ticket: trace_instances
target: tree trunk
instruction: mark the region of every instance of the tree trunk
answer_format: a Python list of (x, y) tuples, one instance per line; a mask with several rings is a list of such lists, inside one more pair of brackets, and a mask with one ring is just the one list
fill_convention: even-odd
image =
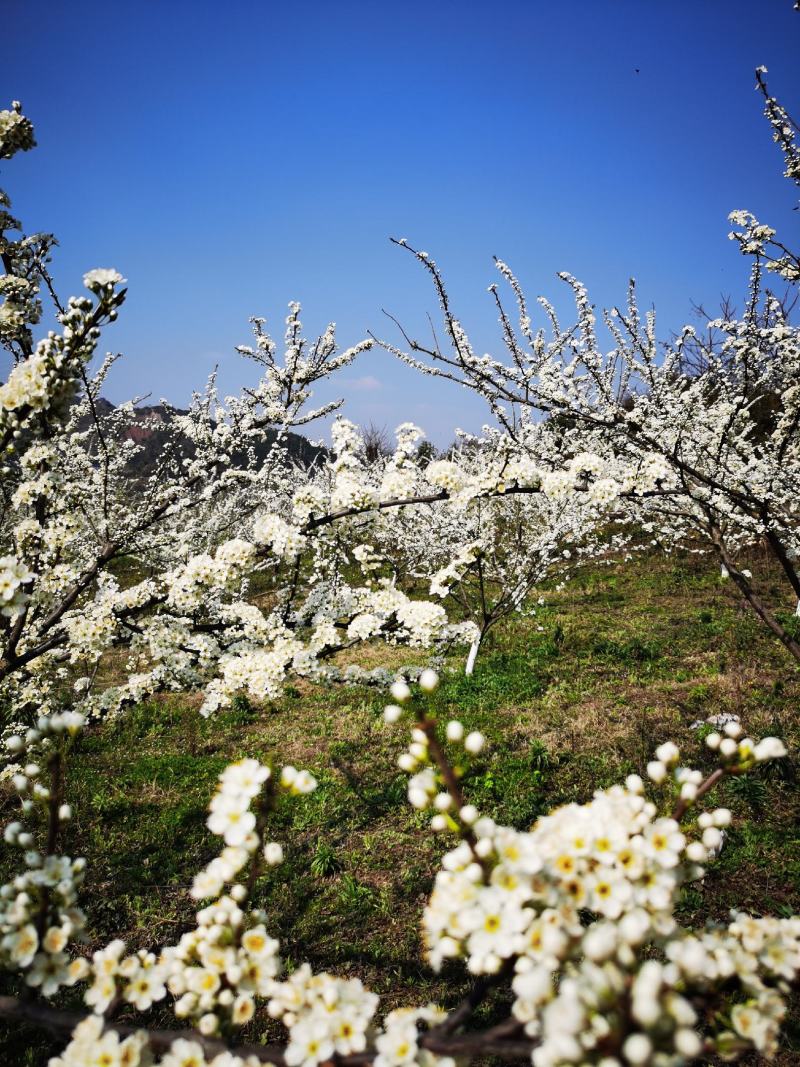
[(483, 637), (483, 633), (480, 633), (473, 641), (470, 648), (465, 668), (465, 676), (472, 676), (476, 659), (481, 643)]

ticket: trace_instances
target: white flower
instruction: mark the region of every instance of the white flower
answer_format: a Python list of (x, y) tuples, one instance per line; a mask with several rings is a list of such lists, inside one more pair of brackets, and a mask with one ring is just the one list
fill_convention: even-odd
[(646, 769), (648, 776), (654, 783), (659, 784), (665, 780), (668, 772), (667, 768), (663, 762), (657, 760), (648, 762)]
[(464, 738), (464, 728), (462, 722), (455, 720), (450, 720), (446, 726), (446, 736), (448, 741), (458, 743)]
[(437, 673), (430, 669), (424, 669), (420, 675), (418, 681), (420, 688), (425, 692), (432, 692), (438, 687), (439, 681), (439, 677)]
[(623, 1052), (628, 1062), (632, 1065), (639, 1065), (648, 1063), (652, 1052), (652, 1044), (648, 1037), (644, 1034), (632, 1034), (625, 1041), (623, 1047)]
[(757, 762), (763, 762), (769, 760), (783, 758), (787, 755), (787, 750), (783, 742), (779, 739), (775, 737), (766, 737), (757, 743), (753, 751), (753, 755)]
[(276, 842), (268, 842), (264, 847), (264, 856), (267, 863), (271, 866), (276, 866), (282, 863), (284, 858), (284, 854), (282, 845)]
[(126, 280), (115, 270), (104, 268), (96, 268), (84, 275), (84, 285), (88, 288), (93, 290), (122, 283)]

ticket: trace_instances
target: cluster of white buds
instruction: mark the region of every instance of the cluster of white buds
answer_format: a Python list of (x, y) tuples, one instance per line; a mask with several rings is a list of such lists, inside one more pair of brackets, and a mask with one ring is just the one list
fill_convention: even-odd
[[(419, 725), (412, 728), (411, 741), (406, 751), (399, 755), (397, 761), (399, 768), (410, 775), (408, 786), (408, 800), (416, 808), (422, 811), (432, 809), (431, 828), (436, 832), (462, 832), (473, 823), (478, 814), (472, 805), (457, 805), (457, 800), (436, 761), (431, 759), (429, 730), (435, 730), (435, 722), (426, 719), (426, 729)], [(450, 720), (445, 729), (446, 741), (461, 748), (467, 756), (477, 755), (484, 749), (486, 742), (484, 735), (478, 731), (467, 732), (459, 720)], [(390, 688), (390, 693), (398, 703), (388, 705), (384, 710), (384, 720), (391, 724), (397, 723), (403, 713), (403, 705), (412, 699), (412, 690), (405, 681), (396, 681)], [(421, 672), (417, 681), (420, 689), (425, 694), (432, 694), (439, 686), (439, 676), (434, 670), (428, 669)], [(459, 767), (455, 772), (459, 777), (463, 772)]]
[(201, 1032), (213, 1035), (224, 1021), (241, 1027), (251, 1020), (255, 1012), (256, 998), (269, 995), (273, 979), (280, 973), (279, 943), (266, 932), (263, 913), (257, 910), (246, 912), (234, 898), (241, 895), (232, 891), (231, 895), (224, 895), (197, 913), (197, 927), (183, 936), (176, 947), (163, 950), (161, 957), (167, 973), (166, 982), (169, 991), (176, 997), (175, 1012), (179, 1018), (196, 1018)]
[(18, 762), (9, 779), (21, 803), (23, 820), (14, 820), (5, 826), (3, 837), (6, 843), (23, 851), (25, 870), (0, 889), (0, 957), (5, 963), (21, 970), (28, 985), (40, 989), (43, 995), (51, 996), (62, 986), (73, 985), (87, 975), (88, 967), (84, 959), (71, 959), (65, 950), (69, 942), (82, 939), (86, 926), (86, 917), (77, 902), (87, 861), (41, 851), (36, 844), (35, 821), (41, 813), (56, 828), (71, 818), (71, 806), (53, 801), (51, 786), (47, 782), (47, 764), (57, 746), (75, 736), (85, 721), (80, 713), (68, 711), (42, 717), (25, 734), (13, 733), (4, 740), (7, 751)]
[[(757, 742), (744, 735), (744, 729), (738, 721), (729, 721), (724, 725), (722, 734), (714, 730), (706, 736), (706, 744), (709, 749), (718, 753), (720, 758), (720, 769), (727, 773), (740, 774), (750, 770), (755, 764), (785, 757), (787, 753), (784, 743), (778, 737), (766, 737)], [(702, 772), (696, 769), (679, 766), (680, 754), (678, 747), (673, 742), (667, 742), (656, 749), (655, 758), (647, 764), (647, 776), (657, 785), (673, 781), (677, 785), (680, 799), (687, 807), (695, 802), (704, 777)]]
[(757, 742), (746, 736), (743, 728), (738, 721), (730, 721), (724, 724), (722, 734), (714, 730), (706, 736), (705, 742), (708, 748), (719, 753), (722, 765), (729, 769), (748, 770), (755, 764), (785, 757), (788, 752), (782, 740), (776, 737), (766, 737)]
[(51, 997), (61, 986), (71, 986), (86, 976), (89, 968), (84, 958), (71, 959), (65, 950), (69, 942), (82, 937), (86, 926), (85, 914), (77, 905), (78, 892), (84, 878), (85, 860), (53, 855), (44, 856), (33, 847), (33, 837), (18, 823), (10, 823), (5, 830), (5, 841), (24, 850), (26, 869), (0, 889), (0, 959), (7, 968), (22, 971), (27, 985), (41, 990), (42, 996)]
[[(115, 319), (118, 308), (124, 300), (125, 292), (116, 290), (115, 286), (124, 280), (114, 271), (101, 271), (86, 275), (85, 282), (97, 296), (97, 304), (84, 297), (74, 297), (69, 300), (67, 309), (60, 317), (63, 328), (60, 335), (52, 331), (41, 341), (32, 355), (15, 365), (4, 384), (0, 385), (0, 432), (9, 432), (13, 438), (19, 437), (33, 414), (59, 406), (71, 395), (80, 367), (89, 361), (99, 340), (101, 323)], [(106, 274), (109, 280), (100, 286), (94, 279), (94, 273)], [(12, 452), (15, 446), (11, 442), (7, 447)]]

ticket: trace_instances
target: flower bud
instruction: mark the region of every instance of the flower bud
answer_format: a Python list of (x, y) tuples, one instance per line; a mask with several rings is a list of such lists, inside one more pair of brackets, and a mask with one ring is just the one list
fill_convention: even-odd
[(645, 1064), (649, 1062), (652, 1052), (652, 1044), (649, 1038), (643, 1033), (633, 1033), (625, 1041), (622, 1050), (628, 1063), (632, 1065), (636, 1065)]
[(386, 706), (384, 710), (383, 715), (385, 722), (389, 724), (393, 724), (397, 722), (403, 714), (403, 709), (398, 705), (392, 704)]
[(685, 782), (681, 787), (680, 796), (683, 801), (692, 802), (697, 798), (698, 786), (691, 782)]
[(428, 693), (432, 692), (438, 687), (439, 681), (439, 676), (433, 669), (426, 669), (421, 672), (418, 680), (418, 684), (423, 691)]
[(687, 1028), (677, 1029), (674, 1035), (674, 1043), (676, 1052), (680, 1055), (689, 1059), (694, 1059), (699, 1056), (702, 1049), (702, 1041), (695, 1031)]
[(694, 863), (702, 863), (706, 861), (708, 857), (706, 848), (702, 842), (694, 841), (688, 844), (685, 851), (688, 859)]
[(716, 827), (710, 827), (703, 831), (702, 838), (702, 843), (711, 851), (718, 850), (722, 843), (722, 831)]
[(667, 765), (675, 763), (679, 758), (679, 748), (672, 742), (666, 742), (658, 747), (655, 753), (657, 760)]
[(276, 866), (282, 863), (284, 858), (284, 853), (282, 845), (277, 842), (268, 842), (264, 847), (264, 857), (269, 866)]
[(657, 761), (650, 761), (647, 765), (647, 773), (650, 779), (657, 784), (659, 784), (664, 781), (667, 775), (667, 769), (663, 762)]
[(452, 720), (447, 723), (446, 730), (446, 736), (448, 741), (455, 742), (460, 742), (464, 736), (464, 728), (462, 723), (456, 720)]
[(390, 693), (394, 700), (401, 704), (407, 702), (411, 697), (411, 690), (405, 681), (399, 680), (393, 683), (390, 688)]
[(472, 754), (477, 754), (485, 747), (485, 738), (480, 732), (475, 731), (468, 734), (464, 742), (464, 747), (466, 751)]

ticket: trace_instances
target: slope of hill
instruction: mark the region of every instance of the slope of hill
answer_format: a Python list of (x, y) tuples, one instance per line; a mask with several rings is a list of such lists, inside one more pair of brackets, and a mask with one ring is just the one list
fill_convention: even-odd
[[(123, 437), (136, 443), (140, 448), (131, 463), (131, 472), (138, 476), (145, 476), (153, 470), (164, 449), (173, 436), (173, 421), (176, 417), (187, 414), (186, 409), (173, 408), (167, 404), (139, 405), (125, 423)], [(325, 448), (314, 444), (302, 435), (290, 432), (286, 435), (285, 442), (290, 459), (306, 467), (323, 458), (328, 453)], [(276, 431), (269, 429), (256, 451), (257, 459), (262, 462), (278, 435)], [(99, 398), (95, 406), (101, 418), (117, 410), (113, 404), (104, 398)], [(179, 440), (179, 447), (182, 453), (192, 455), (192, 444), (182, 434)]]

